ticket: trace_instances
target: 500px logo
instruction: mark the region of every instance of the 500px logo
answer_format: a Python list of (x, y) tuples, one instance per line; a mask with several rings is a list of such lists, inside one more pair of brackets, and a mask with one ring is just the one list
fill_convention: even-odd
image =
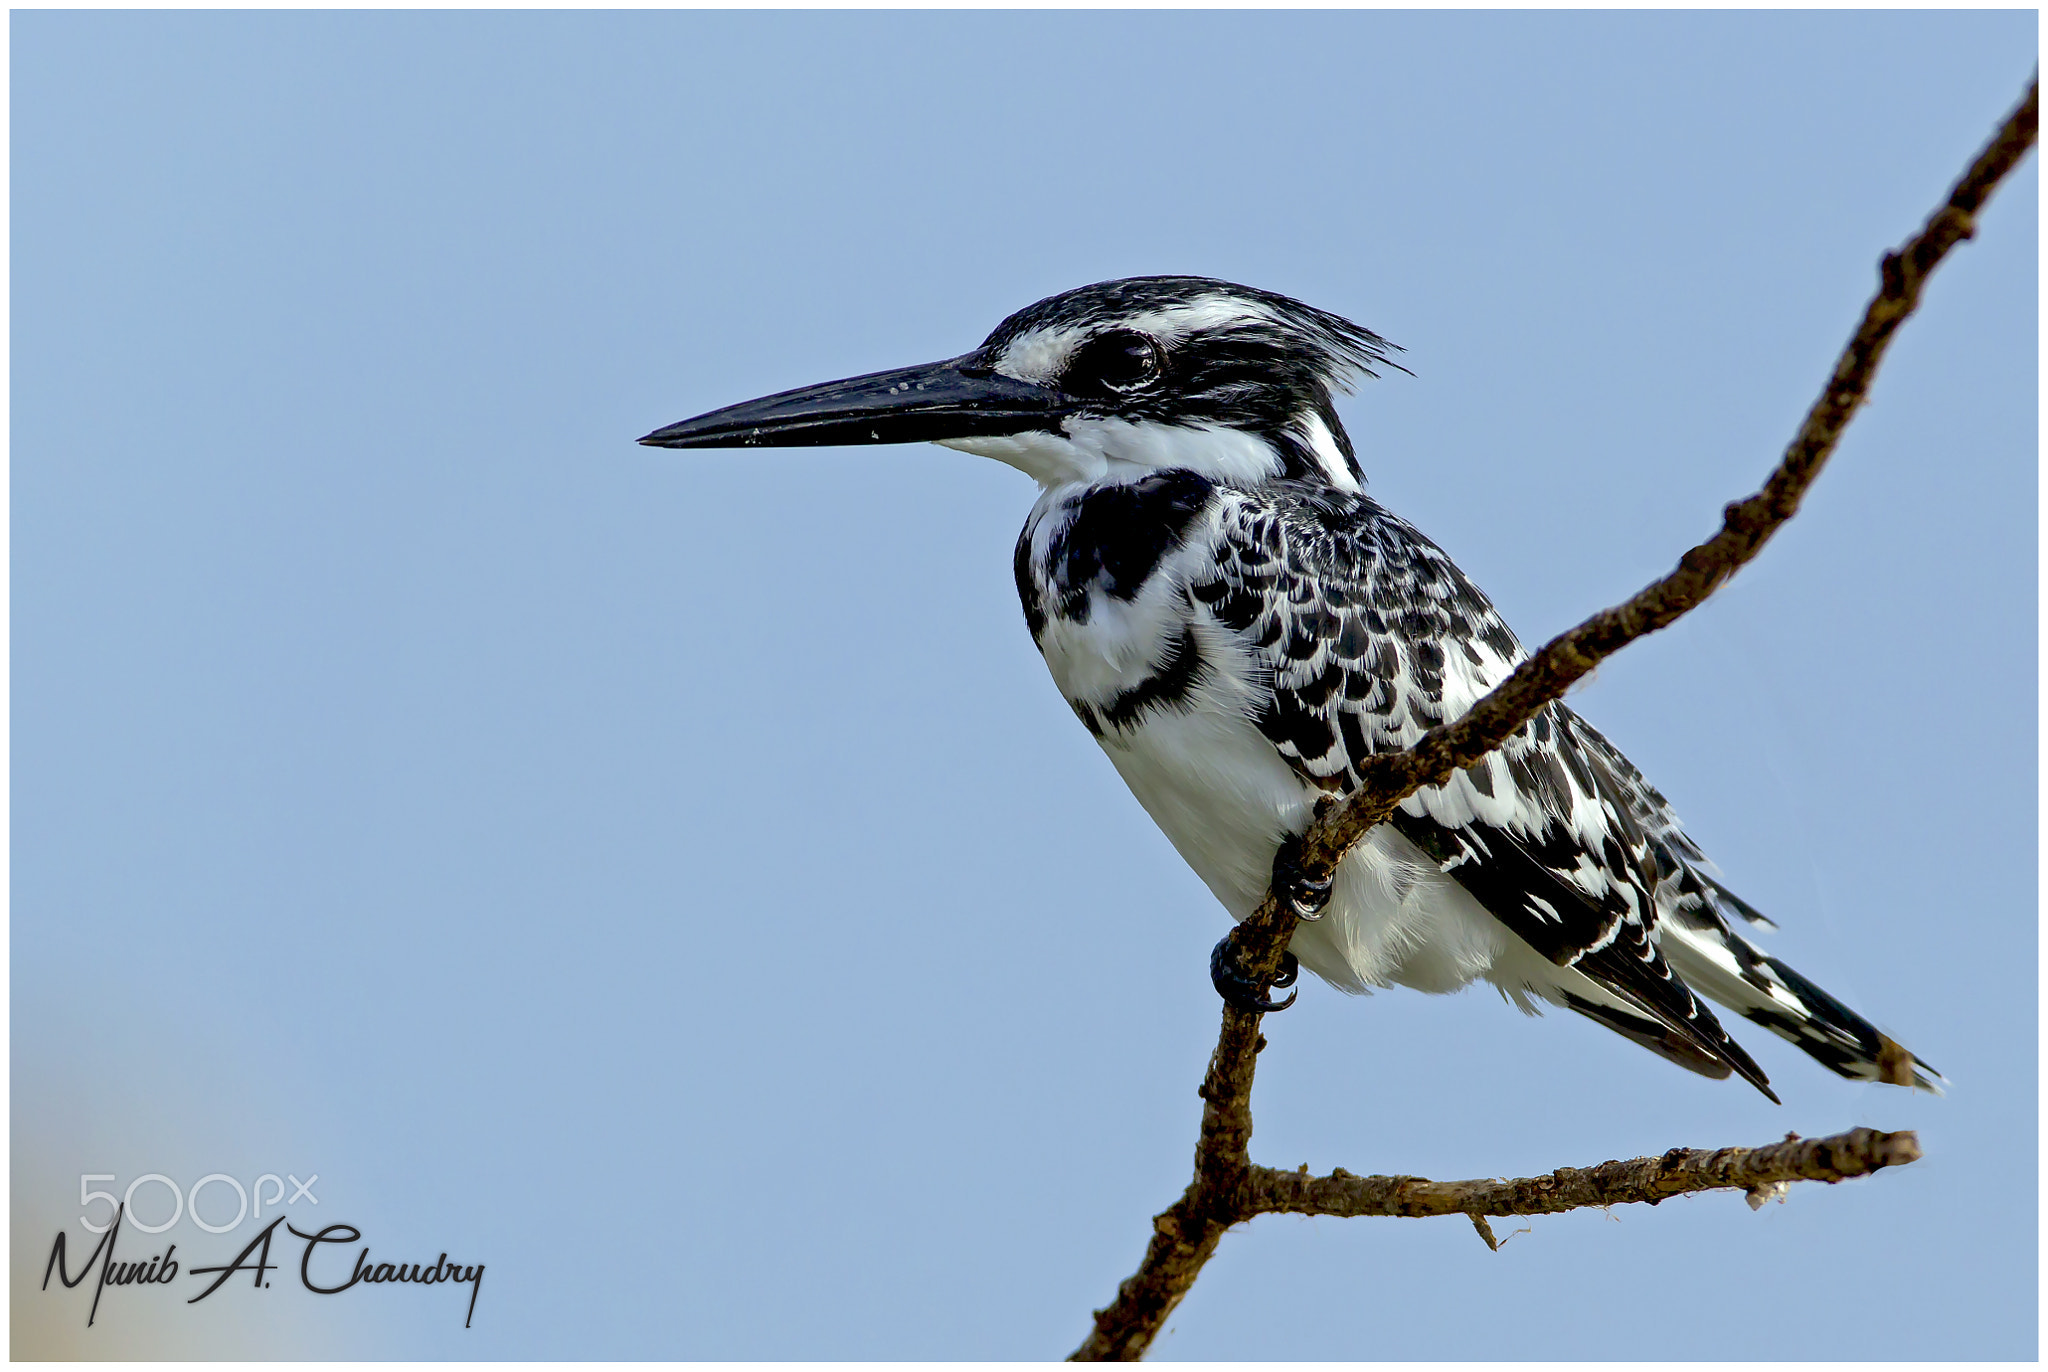
[[(214, 1278), (185, 1304), (195, 1304), (214, 1294), (238, 1274), (249, 1273), (251, 1289), (270, 1290), (270, 1274), (284, 1269), (270, 1257), (278, 1226), (306, 1244), (298, 1262), (299, 1286), (318, 1295), (337, 1295), (360, 1286), (466, 1284), (471, 1287), (464, 1324), (471, 1325), (485, 1267), (450, 1262), (444, 1250), (433, 1263), (375, 1262), (359, 1228), (335, 1222), (308, 1233), (288, 1223), (282, 1213), (261, 1226), (232, 1260), (198, 1267), (178, 1258), (178, 1242), (138, 1259), (122, 1259), (116, 1251), (124, 1226), (152, 1235), (166, 1232), (187, 1213), (198, 1227), (212, 1236), (231, 1232), (248, 1219), (260, 1220), (264, 1207), (290, 1206), (301, 1199), (320, 1204), (310, 1189), (319, 1180), (316, 1173), (302, 1183), (293, 1175), (262, 1174), (248, 1189), (226, 1173), (208, 1173), (184, 1192), (165, 1173), (147, 1173), (131, 1180), (122, 1196), (92, 1188), (92, 1183), (118, 1181), (114, 1174), (81, 1174), (80, 1201), (88, 1213), (100, 1201), (112, 1207), (104, 1223), (82, 1214), (79, 1223), (100, 1237), (74, 1276), (70, 1266), (72, 1250), (62, 1229), (55, 1237), (42, 1282), (45, 1292), (54, 1274), (66, 1290), (77, 1287), (98, 1272), (86, 1326), (92, 1327), (107, 1289), (172, 1285), (180, 1275)], [(130, 1212), (137, 1193), (152, 1184), (167, 1189), (171, 1202), (170, 1217), (157, 1224), (141, 1223)], [(228, 1188), (239, 1200), (234, 1219), (218, 1225), (200, 1216), (200, 1198), (211, 1187)], [(352, 1267), (346, 1266), (348, 1248), (356, 1248)], [(285, 1196), (286, 1180), (296, 1189)], [(265, 1183), (274, 1184), (266, 1196)]]
[[(118, 1174), (80, 1174), (80, 1205), (89, 1212), (96, 1203), (105, 1202), (108, 1214), (98, 1223), (87, 1213), (78, 1217), (82, 1227), (95, 1234), (107, 1233), (116, 1212), (125, 1211), (126, 1223), (139, 1232), (155, 1235), (172, 1228), (186, 1212), (199, 1228), (213, 1234), (230, 1233), (250, 1217), (260, 1222), (265, 1205), (294, 1204), (303, 1198), (317, 1206), (320, 1202), (311, 1189), (320, 1179), (316, 1172), (302, 1182), (294, 1175), (261, 1174), (248, 1188), (231, 1175), (216, 1172), (203, 1176), (182, 1192), (176, 1182), (163, 1173), (149, 1173), (135, 1177), (118, 1198), (113, 1192), (91, 1189), (95, 1182), (117, 1182)], [(238, 1205), (233, 1219), (224, 1224), (212, 1224), (200, 1214), (200, 1196), (208, 1186), (231, 1188)], [(135, 1197), (139, 1189), (152, 1184), (167, 1190), (171, 1204), (170, 1217), (155, 1225), (144, 1222), (136, 1213)], [(274, 1188), (266, 1199), (263, 1191), (267, 1182)], [(285, 1193), (287, 1179), (293, 1188), (288, 1198)]]

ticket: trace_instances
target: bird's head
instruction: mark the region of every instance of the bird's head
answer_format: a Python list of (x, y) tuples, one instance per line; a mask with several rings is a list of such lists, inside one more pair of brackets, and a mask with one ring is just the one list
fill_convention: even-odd
[(1048, 489), (1069, 483), (1135, 479), (1163, 467), (1188, 469), (1244, 485), (1285, 476), (1356, 490), (1363, 476), (1331, 401), (1357, 374), (1374, 375), (1396, 346), (1341, 318), (1274, 293), (1201, 277), (1156, 276), (1099, 283), (1041, 300), (1004, 320), (980, 347), (958, 358), (792, 390), (714, 411), (655, 431), (639, 442), (677, 448), (808, 446), (932, 441), (1013, 464)]

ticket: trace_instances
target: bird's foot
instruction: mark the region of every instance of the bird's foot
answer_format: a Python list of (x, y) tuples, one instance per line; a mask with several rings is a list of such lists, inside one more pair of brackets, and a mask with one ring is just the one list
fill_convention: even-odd
[(1302, 840), (1297, 836), (1289, 836), (1280, 846), (1273, 861), (1271, 888), (1277, 900), (1304, 921), (1319, 920), (1331, 897), (1333, 878), (1312, 879), (1305, 869), (1302, 858)]
[[(1273, 1000), (1266, 995), (1267, 988), (1244, 969), (1236, 941), (1236, 928), (1213, 948), (1211, 960), (1212, 981), (1218, 993), (1227, 1004), (1247, 1013), (1267, 1013), (1283, 1010), (1296, 1001), (1299, 991), (1291, 992), (1282, 1000)], [(1294, 985), (1299, 975), (1299, 962), (1291, 952), (1283, 952), (1280, 971), (1271, 983), (1271, 989), (1281, 989)]]

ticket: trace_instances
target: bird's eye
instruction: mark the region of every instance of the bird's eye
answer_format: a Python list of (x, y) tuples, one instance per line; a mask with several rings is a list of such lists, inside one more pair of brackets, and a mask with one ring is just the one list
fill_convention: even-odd
[(1062, 377), (1062, 389), (1081, 394), (1122, 393), (1142, 387), (1156, 378), (1162, 368), (1162, 353), (1157, 342), (1145, 334), (1132, 330), (1113, 330), (1091, 339), (1079, 349), (1069, 363)]

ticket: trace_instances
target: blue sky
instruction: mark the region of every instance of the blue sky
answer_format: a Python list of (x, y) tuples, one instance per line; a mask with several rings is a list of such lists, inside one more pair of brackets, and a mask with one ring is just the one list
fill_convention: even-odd
[[(1377, 496), (1440, 541), (1535, 642), (1658, 575), (1776, 460), (1874, 285), (1877, 257), (1915, 228), (2022, 90), (2036, 58), (2032, 14), (24, 13), (13, 16), (13, 675), (12, 1166), (15, 1353), (455, 1357), (1040, 1358), (1070, 1350), (1184, 1182), (1216, 1007), (1204, 962), (1225, 921), (1057, 698), (1020, 622), (1008, 557), (1033, 491), (1017, 473), (935, 447), (689, 455), (636, 448), (637, 434), (714, 406), (803, 383), (960, 353), (1014, 308), (1073, 285), (1138, 272), (1201, 272), (1299, 295), (1404, 344), (1407, 366), (1341, 407)], [(1840, 1082), (1762, 1031), (1741, 1032), (1787, 1102), (1692, 1077), (1575, 1017), (1525, 1021), (1489, 992), (1351, 1000), (1319, 985), (1269, 1025), (1253, 1153), (1263, 1163), (1444, 1176), (1498, 1175), (1865, 1125), (1921, 1130), (1925, 1163), (1751, 1213), (1737, 1195), (1535, 1220), (1495, 1255), (1460, 1222), (1262, 1220), (1230, 1237), (1157, 1348), (1159, 1358), (2022, 1358), (2036, 1350), (2036, 173), (2030, 160), (1937, 278), (1804, 514), (1706, 610), (1612, 662), (1572, 700), (1664, 789), (1737, 890), (1784, 926), (1769, 946), (1949, 1074), (1945, 1100)], [(292, 1222), (352, 1223), (380, 1255), (488, 1264), (472, 1329), (451, 1289), (118, 1291), (88, 1336), (82, 1294), (33, 1290), (84, 1174), (254, 1177), (321, 1175)], [(160, 1236), (196, 1266), (241, 1246), (183, 1221)]]

